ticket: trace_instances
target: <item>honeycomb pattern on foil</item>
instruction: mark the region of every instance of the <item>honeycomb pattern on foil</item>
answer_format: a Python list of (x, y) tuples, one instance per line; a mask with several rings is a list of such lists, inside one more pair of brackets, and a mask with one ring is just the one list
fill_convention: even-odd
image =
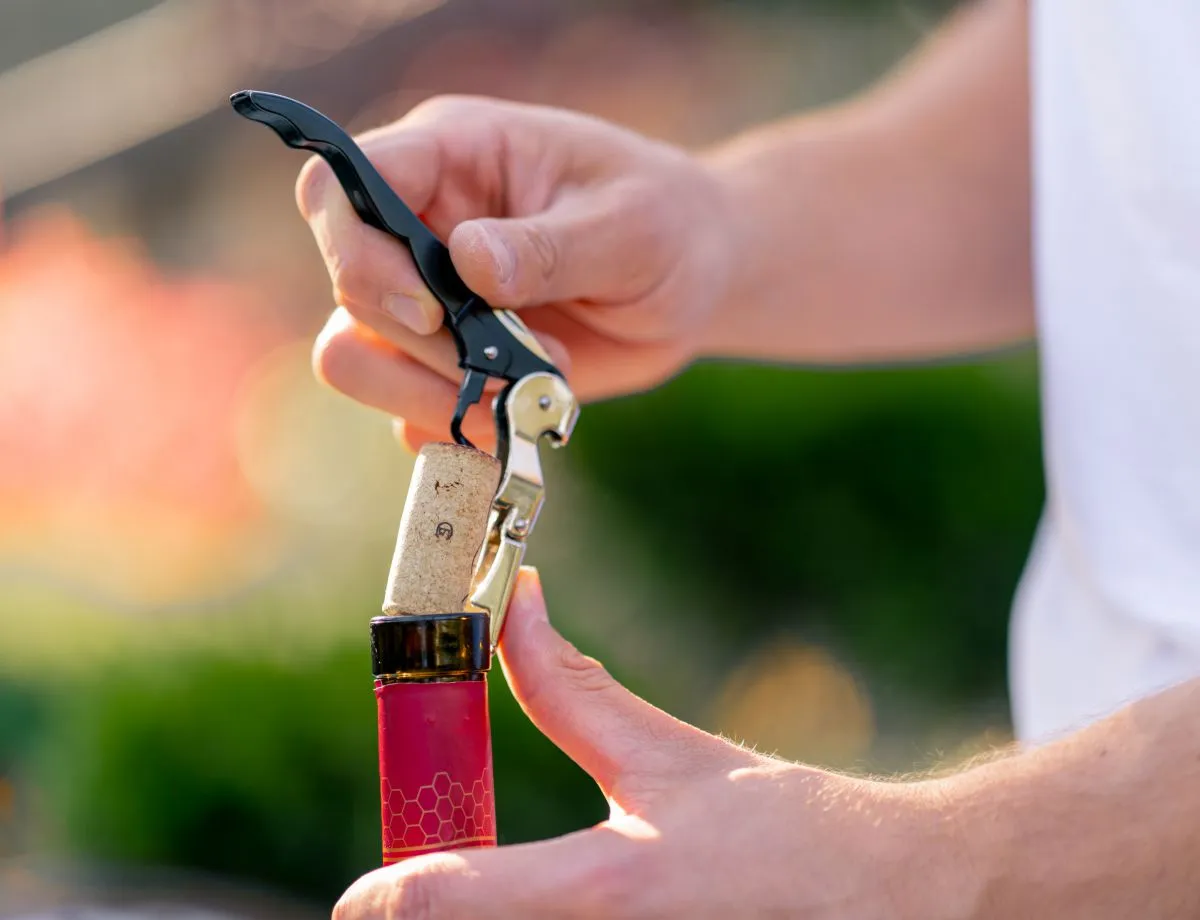
[(486, 773), (469, 785), (452, 779), (448, 772), (438, 772), (429, 783), (409, 793), (393, 786), (384, 778), (381, 789), (384, 805), (383, 848), (387, 851), (405, 851), (417, 849), (434, 849), (445, 844), (490, 841), (495, 838), (491, 796), (487, 794), (489, 777)]

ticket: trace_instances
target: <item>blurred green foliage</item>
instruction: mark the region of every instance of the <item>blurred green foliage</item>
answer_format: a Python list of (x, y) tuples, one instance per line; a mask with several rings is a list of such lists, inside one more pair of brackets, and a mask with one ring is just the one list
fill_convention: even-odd
[(46, 702), (36, 689), (17, 682), (0, 677), (0, 777), (13, 770), (18, 763), (22, 762), (44, 724), (46, 717)]
[[(128, 661), (118, 672), (95, 675), (59, 689), (52, 731), (45, 735), (37, 774), (41, 800), (50, 803), (57, 849), (105, 862), (189, 869), (262, 884), (319, 901), (332, 901), (355, 877), (379, 865), (379, 799), (373, 692), (365, 643), (335, 647), (320, 657), (283, 663), (249, 654), (170, 652)], [(604, 801), (588, 778), (532, 727), (517, 706), (496, 668), (490, 689), (499, 822), (502, 842), (536, 839), (572, 831), (604, 817)]]
[(65, 690), (40, 776), (67, 848), (98, 860), (198, 868), (234, 877), (247, 875), (290, 889), (324, 894), (369, 864), (373, 809), (379, 799), (372, 780), (373, 728), (370, 707), (364, 705), (362, 648), (355, 655), (339, 648), (323, 659), (292, 667), (266, 661), (179, 653), (128, 663), (117, 672), (98, 676)]
[[(1003, 698), (1007, 608), (1042, 503), (1034, 364), (1028, 354), (960, 366), (842, 372), (722, 365), (700, 366), (653, 393), (588, 408), (570, 451), (570, 462), (656, 551), (648, 564), (665, 580), (686, 581), (717, 597), (720, 616), (707, 623), (734, 657), (780, 629), (833, 645), (865, 672), (947, 711), (975, 700)], [(262, 649), (161, 648), (133, 653), (119, 666), (60, 681), (51, 696), (29, 687), (0, 688), (0, 751), (36, 786), (54, 848), (91, 859), (198, 869), (326, 901), (378, 862), (378, 804), (373, 702), (366, 643), (340, 641), (333, 647), (290, 657)], [(537, 839), (577, 829), (605, 816), (605, 804), (589, 780), (533, 728), (518, 709), (496, 667), (491, 681), (499, 826), (506, 842)], [(374, 599), (342, 595), (330, 604), (369, 611)], [(694, 626), (694, 610), (654, 610)], [(282, 603), (262, 595), (251, 600), (259, 606)]]
[[(1041, 507), (1042, 487), (1033, 356), (1022, 354), (956, 366), (845, 372), (715, 364), (697, 368), (657, 392), (590, 409), (572, 445), (572, 456), (656, 547), (656, 565), (720, 593), (732, 614), (716, 622), (732, 652), (774, 629), (792, 629), (833, 642), (868, 670), (932, 701), (961, 702), (1003, 693), (1008, 605)], [(743, 628), (753, 616), (756, 630)]]

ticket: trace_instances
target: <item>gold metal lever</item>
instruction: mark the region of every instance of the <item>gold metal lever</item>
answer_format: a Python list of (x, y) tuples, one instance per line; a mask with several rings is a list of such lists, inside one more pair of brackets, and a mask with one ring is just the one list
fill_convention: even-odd
[(521, 379), (508, 390), (501, 410), (507, 424), (508, 446), (507, 459), (489, 518), (487, 536), (476, 569), (475, 586), (470, 598), (471, 605), (490, 613), (492, 644), (498, 642), (517, 575), (525, 554), (526, 542), (534, 527), (544, 499), (544, 485), (538, 445), (544, 436), (555, 448), (567, 444), (579, 415), (578, 401), (561, 377), (548, 373), (535, 373)]

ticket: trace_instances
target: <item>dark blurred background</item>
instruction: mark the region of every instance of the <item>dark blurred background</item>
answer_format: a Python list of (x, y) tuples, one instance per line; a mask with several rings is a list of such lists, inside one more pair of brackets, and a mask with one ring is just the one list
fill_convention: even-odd
[[(331, 307), (325, 271), (291, 197), (301, 158), (227, 110), (227, 94), (245, 86), (297, 95), (357, 131), (387, 121), (438, 92), (482, 93), (580, 108), (680, 143), (699, 147), (768, 118), (838, 100), (880, 76), (935, 27), (952, 2), (657, 0), (0, 0), (0, 552), (0, 912), (92, 901), (207, 904), (212, 915), (320, 912), (379, 856), (374, 712), (364, 624), (377, 609), (412, 460), (392, 441), (387, 420), (320, 389), (308, 372), (309, 343)], [(1007, 609), (1042, 502), (1034, 356), (1024, 352), (956, 366), (838, 371), (703, 364), (654, 393), (586, 408), (569, 450), (549, 456), (549, 501), (532, 548), (559, 628), (641, 694), (684, 718), (771, 752), (841, 769), (894, 773), (950, 763), (1008, 738), (1005, 674)], [(525, 721), (496, 673), (492, 682), (499, 824), (505, 843), (559, 834), (603, 818), (605, 805), (589, 781)]]

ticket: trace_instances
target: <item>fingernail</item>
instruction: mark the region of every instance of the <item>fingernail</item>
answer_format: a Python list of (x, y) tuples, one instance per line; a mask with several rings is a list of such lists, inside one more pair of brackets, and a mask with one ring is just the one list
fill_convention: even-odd
[(531, 619), (548, 622), (548, 613), (545, 603), (538, 570), (532, 566), (521, 566), (520, 573), (519, 589), (529, 600), (528, 606)]
[(403, 449), (412, 454), (416, 454), (418, 451), (413, 445), (412, 441), (408, 437), (407, 427), (404, 419), (393, 418), (391, 424), (393, 437)]
[(395, 320), (415, 332), (426, 335), (430, 330), (426, 314), (420, 303), (411, 296), (400, 293), (390, 293), (384, 296), (383, 305), (384, 311)]
[(485, 227), (484, 234), (486, 245), (494, 261), (498, 277), (501, 283), (508, 283), (515, 274), (515, 254), (507, 242), (501, 237)]

